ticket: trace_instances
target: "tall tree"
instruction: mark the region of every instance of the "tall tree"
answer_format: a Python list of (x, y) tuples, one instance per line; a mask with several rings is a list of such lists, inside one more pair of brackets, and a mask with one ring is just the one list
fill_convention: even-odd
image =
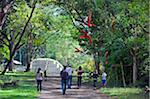
[[(24, 35), (29, 22), (30, 22), (31, 19), (34, 11), (35, 10), (35, 6), (37, 1), (35, 1), (32, 8), (31, 12), (23, 28), (20, 32), (17, 33), (16, 30), (13, 29), (11, 32), (11, 30), (7, 30), (10, 31), (9, 36), (7, 36), (9, 35), (5, 36), (6, 32), (5, 34), (3, 30), (2, 32), (0, 33), (6, 37), (5, 39), (5, 43), (9, 48), (9, 58), (6, 66), (5, 67), (3, 72), (1, 73), (2, 75), (5, 74), (5, 73), (8, 67), (11, 71), (12, 69), (12, 61), (16, 51), (25, 43), (21, 43), (21, 41)], [(15, 33), (16, 33), (16, 35), (12, 34)]]

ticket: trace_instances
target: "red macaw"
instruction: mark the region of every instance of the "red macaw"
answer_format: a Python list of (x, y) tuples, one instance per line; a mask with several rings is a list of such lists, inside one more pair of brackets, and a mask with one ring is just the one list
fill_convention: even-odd
[(89, 27), (95, 26), (97, 25), (93, 24), (92, 17), (92, 12), (90, 10), (88, 17), (87, 22), (85, 22), (83, 23)]
[(87, 38), (89, 41), (90, 45), (92, 45), (92, 41), (91, 36), (89, 36), (87, 32), (83, 30), (79, 31), (85, 34), (83, 35), (81, 35), (80, 38), (82, 39), (83, 38)]

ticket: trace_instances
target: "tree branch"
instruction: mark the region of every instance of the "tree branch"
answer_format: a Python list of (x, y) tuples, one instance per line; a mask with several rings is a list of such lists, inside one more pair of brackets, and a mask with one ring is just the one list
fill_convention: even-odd
[(139, 25), (142, 29), (144, 32), (149, 34), (149, 30), (148, 32), (140, 23)]
[(9, 45), (5, 42), (3, 38), (0, 38), (0, 42), (5, 45), (9, 47)]
[(18, 45), (17, 50), (21, 48), (24, 44), (25, 46), (25, 43), (21, 43), (23, 44)]
[(35, 9), (35, 4), (36, 6), (37, 1), (35, 1), (31, 12), (30, 15), (30, 16), (27, 21), (23, 29), (20, 33), (20, 36), (18, 41), (15, 46), (14, 50), (18, 50), (17, 49), (19, 45), (19, 43), (20, 43), (22, 38), (25, 33), (26, 27), (27, 29), (28, 24), (30, 21), (32, 17), (33, 13)]
[(2, 34), (0, 35), (4, 37), (4, 39), (6, 39), (9, 43), (10, 40), (7, 36), (2, 30), (0, 33)]

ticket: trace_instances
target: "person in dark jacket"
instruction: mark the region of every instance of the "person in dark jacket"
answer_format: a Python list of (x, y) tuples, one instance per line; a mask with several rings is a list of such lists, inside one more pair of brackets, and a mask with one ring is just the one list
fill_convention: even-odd
[(64, 68), (60, 73), (61, 78), (61, 82), (62, 94), (65, 95), (67, 82), (68, 78), (68, 72), (66, 70), (66, 66), (64, 66)]
[(96, 70), (92, 73), (91, 77), (93, 78), (93, 85), (94, 89), (96, 89), (96, 85), (98, 76), (98, 74)]

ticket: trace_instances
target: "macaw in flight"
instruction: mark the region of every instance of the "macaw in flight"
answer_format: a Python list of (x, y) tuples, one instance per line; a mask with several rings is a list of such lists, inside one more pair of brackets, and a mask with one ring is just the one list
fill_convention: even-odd
[(89, 34), (85, 31), (83, 30), (79, 31), (85, 34), (83, 35), (81, 35), (80, 38), (82, 39), (83, 38), (87, 38), (91, 46), (92, 44), (92, 40), (90, 35), (87, 35)]
[(76, 49), (75, 52), (82, 52), (81, 49), (77, 48), (74, 49)]
[(90, 51), (86, 50), (88, 51), (84, 51), (78, 48), (75, 48), (75, 52), (78, 52), (82, 54), (80, 55), (85, 55)]

